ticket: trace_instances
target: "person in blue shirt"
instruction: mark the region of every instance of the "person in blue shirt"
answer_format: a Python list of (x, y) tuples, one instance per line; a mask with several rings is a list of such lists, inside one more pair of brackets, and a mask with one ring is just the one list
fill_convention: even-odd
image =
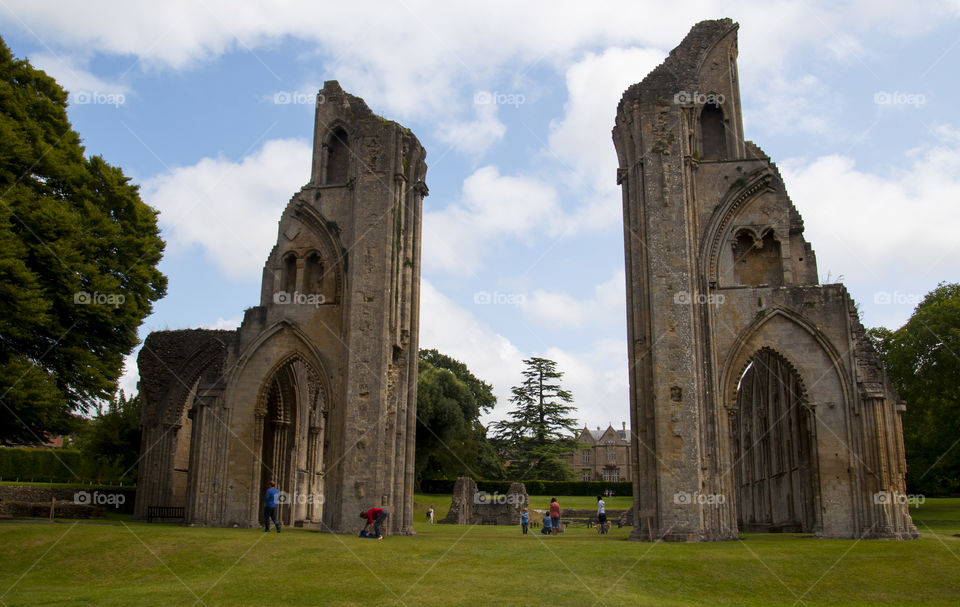
[(526, 510), (524, 510), (521, 515), (521, 519), (522, 531), (523, 534), (528, 534), (529, 516)]
[(276, 529), (277, 533), (281, 533), (281, 528), (277, 518), (277, 511), (279, 492), (274, 481), (270, 481), (269, 486), (265, 494), (265, 507), (264, 512), (265, 532), (269, 532), (270, 528), (270, 521), (272, 520)]

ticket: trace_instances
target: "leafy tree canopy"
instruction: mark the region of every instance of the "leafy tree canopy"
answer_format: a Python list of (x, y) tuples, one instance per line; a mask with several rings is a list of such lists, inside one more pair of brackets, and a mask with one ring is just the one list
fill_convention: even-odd
[(0, 444), (44, 442), (46, 435), (69, 432), (73, 426), (71, 412), (87, 411), (97, 402), (107, 401), (115, 392), (124, 357), (137, 345), (137, 328), (166, 290), (166, 279), (157, 269), (164, 247), (158, 231), (156, 212), (140, 199), (138, 189), (120, 170), (97, 156), (86, 158), (79, 136), (72, 129), (66, 114), (67, 94), (50, 76), (15, 57), (0, 39)]
[(486, 428), (478, 421), (483, 407), (479, 402), (489, 402), (491, 408), (495, 402), (490, 385), (476, 378), (464, 364), (434, 350), (425, 350), (420, 353), (417, 397), (416, 474), (418, 479), (453, 478), (464, 475), (488, 479), (503, 479), (503, 467), (495, 451), (486, 436)]
[(908, 468), (907, 484), (910, 491), (930, 495), (952, 494), (960, 491), (960, 284), (941, 283), (937, 288), (926, 295), (905, 325), (894, 332), (884, 328), (871, 329), (869, 335), (886, 363), (889, 377), (907, 405), (903, 418), (904, 441)]

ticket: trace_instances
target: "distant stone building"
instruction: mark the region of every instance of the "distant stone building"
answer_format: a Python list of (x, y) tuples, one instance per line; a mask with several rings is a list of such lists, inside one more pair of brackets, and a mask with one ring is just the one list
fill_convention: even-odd
[(574, 473), (575, 480), (587, 481), (627, 482), (631, 481), (631, 464), (630, 437), (624, 421), (622, 429), (617, 430), (611, 425), (604, 431), (598, 426), (595, 431), (584, 427), (576, 439), (580, 444), (576, 450), (567, 456), (567, 462)]
[[(912, 538), (918, 535), (907, 508), (901, 415), (904, 409), (859, 321), (855, 304), (842, 284), (819, 285), (814, 248), (803, 238), (804, 222), (789, 197), (777, 167), (758, 146), (744, 138), (737, 61), (737, 25), (726, 19), (698, 23), (661, 65), (625, 92), (617, 108), (613, 138), (619, 161), (617, 180), (622, 187), (626, 262), (634, 509), (651, 513), (654, 537), (683, 541), (734, 539), (740, 530), (800, 531), (833, 538)], [(840, 196), (829, 184), (822, 184), (825, 198)], [(637, 526), (633, 537), (643, 539), (647, 533)]]
[(240, 328), (234, 331), (190, 330), (151, 332), (139, 355), (142, 440), (135, 517), (144, 520), (151, 506), (184, 507), (186, 524), (252, 527), (261, 523), (264, 490), (271, 479), (283, 493), (279, 513), (283, 525), (309, 526), (337, 532), (355, 532), (362, 508), (393, 505), (387, 533), (412, 533), (415, 416), (418, 354), (421, 214), (426, 169), (424, 148), (407, 128), (374, 114), (361, 99), (344, 92), (335, 80), (324, 84), (316, 108), (312, 170), (309, 183), (293, 196), (279, 220), (278, 239), (263, 268), (260, 304), (246, 310)]

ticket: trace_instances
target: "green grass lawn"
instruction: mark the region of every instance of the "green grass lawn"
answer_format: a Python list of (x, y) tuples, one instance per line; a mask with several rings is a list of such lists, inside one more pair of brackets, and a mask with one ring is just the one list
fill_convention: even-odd
[[(912, 512), (924, 537), (918, 541), (824, 540), (793, 534), (744, 534), (740, 541), (697, 544), (626, 542), (629, 528), (615, 529), (607, 537), (574, 525), (562, 537), (522, 536), (518, 527), (425, 525), (422, 514), (431, 502), (441, 517), (449, 507), (450, 496), (417, 496), (416, 537), (386, 537), (383, 542), (293, 529), (267, 534), (259, 530), (196, 528), (122, 521), (0, 523), (0, 605), (403, 605), (418, 606), (471, 604), (480, 605), (791, 605), (960, 604), (960, 525), (960, 499), (931, 499)], [(564, 506), (581, 506), (575, 498), (559, 497)]]

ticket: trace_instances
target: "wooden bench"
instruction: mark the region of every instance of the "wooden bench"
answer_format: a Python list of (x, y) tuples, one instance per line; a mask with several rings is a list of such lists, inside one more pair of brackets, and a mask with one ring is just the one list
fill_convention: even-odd
[(154, 519), (185, 519), (185, 507), (179, 506), (148, 506), (147, 521), (152, 523)]

